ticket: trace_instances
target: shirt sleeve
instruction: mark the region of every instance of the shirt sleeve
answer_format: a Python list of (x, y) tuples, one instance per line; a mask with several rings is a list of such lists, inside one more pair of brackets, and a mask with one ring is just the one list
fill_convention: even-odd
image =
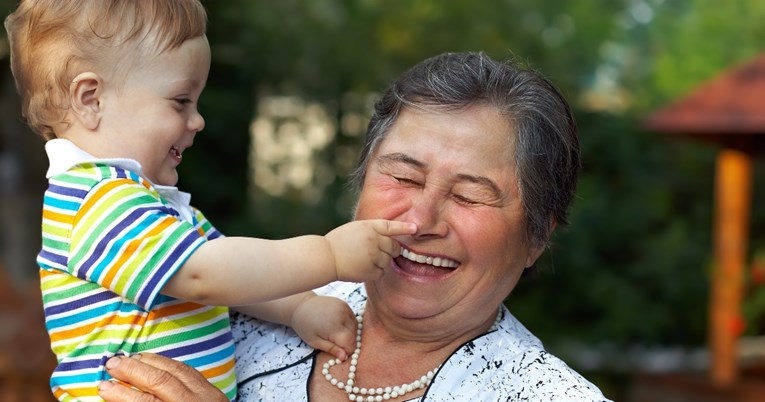
[(87, 195), (75, 218), (71, 238), (71, 257), (68, 264), (69, 273), (81, 279), (93, 282), (112, 291), (144, 309), (150, 310), (164, 285), (198, 247), (206, 241), (203, 232), (193, 224), (179, 219), (175, 213), (162, 203), (157, 193), (134, 180), (117, 178), (100, 181)]
[(218, 238), (225, 237), (222, 233), (216, 229), (200, 210), (192, 207), (193, 214), (194, 218), (194, 224), (203, 234), (208, 240), (212, 240)]

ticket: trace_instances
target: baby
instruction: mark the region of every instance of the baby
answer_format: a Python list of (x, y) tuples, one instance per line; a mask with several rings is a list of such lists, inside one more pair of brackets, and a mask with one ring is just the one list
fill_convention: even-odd
[(45, 138), (50, 165), (47, 175), (50, 184), (44, 196), (41, 251), (38, 256), (46, 324), (58, 364), (51, 377), (52, 393), (60, 400), (98, 400), (97, 384), (110, 378), (103, 365), (110, 356), (154, 351), (194, 366), (231, 399), (235, 399), (234, 350), (225, 306), (233, 306), (246, 313), (292, 327), (310, 345), (344, 359), (355, 343), (355, 320), (349, 308), (338, 299), (316, 296), (310, 290), (336, 280), (363, 281), (377, 278), (400, 251), (394, 236), (414, 234), (415, 224), (380, 220), (350, 222), (322, 236), (304, 236), (276, 241), (242, 237), (223, 237), (200, 212), (189, 205), (190, 196), (174, 187), (178, 179), (176, 168), (205, 122), (196, 108), (210, 68), (210, 50), (206, 36), (206, 13), (199, 0), (23, 0), (5, 22), (11, 47), (11, 66), (22, 101), (22, 111), (29, 125)]

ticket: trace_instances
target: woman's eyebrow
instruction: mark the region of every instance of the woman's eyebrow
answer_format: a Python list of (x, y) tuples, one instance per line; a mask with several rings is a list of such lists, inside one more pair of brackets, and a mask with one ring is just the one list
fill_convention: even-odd
[(419, 168), (425, 168), (426, 164), (403, 153), (397, 152), (378, 156), (378, 159), (381, 164), (396, 163), (396, 162), (403, 163)]
[(465, 181), (469, 182), (485, 187), (492, 192), (494, 196), (498, 199), (504, 199), (504, 194), (496, 184), (496, 183), (487, 177), (483, 176), (479, 176), (464, 174), (457, 174), (457, 178), (461, 181)]

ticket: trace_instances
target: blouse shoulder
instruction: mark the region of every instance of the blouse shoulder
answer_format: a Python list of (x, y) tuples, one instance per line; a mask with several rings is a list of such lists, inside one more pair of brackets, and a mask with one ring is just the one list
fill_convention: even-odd
[(449, 400), (477, 400), (548, 401), (593, 402), (608, 401), (596, 386), (591, 383), (561, 360), (546, 351), (541, 342), (522, 325), (508, 310), (504, 308), (504, 316), (497, 329), (467, 342), (452, 355), (444, 364), (427, 393), (426, 401)]

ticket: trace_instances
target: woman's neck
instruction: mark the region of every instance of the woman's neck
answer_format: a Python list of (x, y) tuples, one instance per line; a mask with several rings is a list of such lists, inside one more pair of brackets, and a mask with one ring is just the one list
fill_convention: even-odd
[[(373, 303), (367, 303), (362, 317), (361, 336), (357, 346), (359, 350), (357, 359), (328, 364), (329, 356), (323, 353), (317, 358), (318, 366), (328, 370), (329, 375), (340, 383), (348, 380), (350, 371), (354, 371), (354, 387), (378, 390), (403, 384), (410, 384), (434, 372), (464, 343), (487, 331), (494, 324), (497, 310), (489, 313), (491, 318), (471, 328), (446, 322), (444, 317), (434, 317), (413, 319), (403, 318), (385, 309), (376, 309)], [(339, 397), (345, 391), (329, 386), (330, 381), (322, 374), (316, 373), (318, 380), (314, 380), (312, 391), (322, 395), (318, 400), (334, 400), (326, 397), (331, 396)], [(420, 396), (426, 391), (422, 388), (407, 392), (403, 395), (396, 395), (388, 400), (393, 402), (406, 401)]]
[(455, 318), (447, 313), (438, 314), (430, 317), (412, 318), (403, 317), (384, 307), (380, 308), (372, 301), (368, 301), (365, 306), (364, 324), (365, 330), (371, 334), (364, 338), (393, 346), (399, 345), (408, 349), (425, 353), (435, 352), (444, 349), (452, 351), (462, 344), (488, 331), (494, 323), (499, 307), (492, 309), (485, 309), (479, 314), (470, 314), (470, 317)]

